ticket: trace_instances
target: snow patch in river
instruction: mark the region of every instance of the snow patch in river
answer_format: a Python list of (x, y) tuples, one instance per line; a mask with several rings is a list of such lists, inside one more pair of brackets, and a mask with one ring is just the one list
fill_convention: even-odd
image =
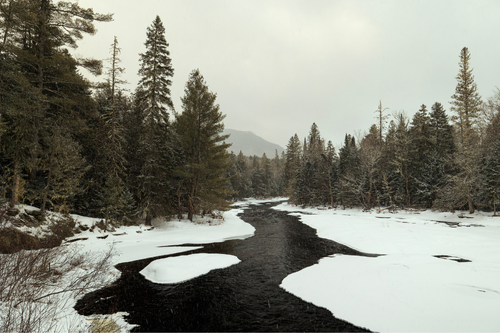
[(221, 254), (213, 254), (202, 253), (198, 254), (186, 255), (155, 260), (148, 265), (140, 272), (145, 278), (154, 283), (167, 284), (180, 283), (208, 273), (212, 270), (225, 268), (241, 262), (236, 256)]

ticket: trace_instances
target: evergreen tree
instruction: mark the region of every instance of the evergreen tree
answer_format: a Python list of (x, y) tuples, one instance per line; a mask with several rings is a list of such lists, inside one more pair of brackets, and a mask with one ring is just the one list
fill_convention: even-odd
[(459, 129), (460, 141), (463, 144), (472, 137), (471, 131), (479, 114), (480, 108), (482, 103), (481, 98), (477, 91), (477, 85), (476, 85), (470, 64), (470, 53), (467, 47), (465, 47), (460, 51), (459, 72), (456, 78), (458, 82), (456, 88), (455, 93), (452, 97), (451, 105), (453, 105), (451, 110), (457, 114), (452, 119)]
[(500, 198), (500, 90), (497, 90), (496, 95), (488, 100), (487, 106), (490, 110), (491, 114), (491, 118), (486, 128), (484, 139), (482, 143), (482, 154), (481, 173), (483, 186), (481, 190), (481, 194), (483, 198), (483, 203), (485, 207), (492, 208), (495, 216), (497, 215), (497, 211)]
[(297, 195), (297, 203), (305, 205), (314, 205), (327, 204), (330, 198), (329, 175), (329, 170), (331, 166), (325, 154), (325, 143), (321, 136), (317, 125), (313, 122), (308, 137), (304, 144), (304, 153), (302, 157), (302, 161), (300, 165), (296, 191)]
[(130, 109), (130, 103), (127, 98), (123, 95), (120, 85), (126, 82), (119, 78), (124, 71), (119, 65), (121, 61), (119, 57), (121, 50), (118, 46), (118, 40), (114, 36), (114, 41), (111, 47), (110, 70), (109, 68), (107, 81), (103, 89), (104, 97), (102, 106), (104, 122), (105, 138), (103, 143), (106, 163), (106, 173), (104, 183), (99, 194), (100, 215), (108, 221), (117, 221), (123, 218), (130, 218), (130, 216), (124, 216), (122, 214), (131, 215), (133, 208), (133, 203), (130, 195), (125, 186), (124, 178), (126, 159), (125, 161), (123, 146), (125, 142), (124, 138), (123, 115)]
[(474, 202), (478, 200), (481, 185), (480, 180), (480, 168), (477, 162), (480, 160), (479, 141), (478, 133), (475, 132), (474, 125), (478, 115), (481, 101), (469, 62), (471, 57), (468, 50), (465, 46), (460, 53), (459, 73), (456, 77), (458, 81), (455, 94), (452, 97), (452, 109), (456, 114), (453, 118), (459, 130), (457, 144), (457, 150), (454, 155), (454, 164), (456, 167), (456, 173), (448, 176), (448, 185), (441, 190), (439, 207), (456, 208), (460, 209), (466, 206), (471, 214), (475, 211), (475, 206)]
[[(76, 139), (86, 127), (82, 119), (88, 111), (89, 101), (88, 83), (77, 73), (77, 66), (82, 65), (98, 72), (100, 62), (90, 60), (78, 61), (71, 56), (65, 47), (76, 48), (76, 42), (83, 37), (83, 33), (95, 34), (94, 21), (111, 21), (111, 15), (96, 14), (90, 9), (84, 9), (75, 4), (64, 2), (54, 3), (49, 0), (29, 1), (4, 1), (0, 5), (2, 43), (0, 53), (2, 58), (9, 61), (2, 64), (2, 78), (0, 82), (0, 95), (6, 95), (14, 82), (23, 92), (18, 91), (12, 97), (24, 96), (26, 103), (33, 103), (30, 107), (29, 116), (24, 120), (23, 129), (20, 134), (18, 129), (12, 128), (5, 131), (12, 140), (23, 142), (19, 147), (6, 152), (5, 158), (13, 160), (5, 174), (11, 174), (11, 203), (17, 203), (22, 189), (22, 184), (26, 182), (31, 202), (42, 205), (46, 200), (47, 191), (51, 186), (50, 178), (57, 173), (57, 163), (52, 163), (57, 146), (62, 138), (66, 142), (62, 145), (69, 147), (77, 147)], [(21, 113), (29, 109), (19, 110), (20, 103), (18, 99), (11, 99), (10, 110), (12, 125), (21, 123), (16, 120)], [(17, 71), (20, 75), (12, 76), (10, 71), (4, 72), (5, 64)], [(59, 154), (57, 158), (68, 158), (70, 163), (72, 154)], [(77, 177), (81, 170), (75, 170), (73, 176)], [(57, 126), (60, 130), (53, 132), (52, 128)], [(60, 136), (56, 133), (72, 133)], [(21, 133), (25, 131), (30, 132), (27, 136)], [(29, 154), (23, 153), (29, 148)], [(60, 138), (55, 139), (54, 134)]]
[(282, 152), (282, 157), (280, 157), (277, 150), (275, 152), (275, 156), (271, 162), (272, 168), (272, 175), (275, 187), (274, 191), (272, 195), (273, 196), (283, 196), (284, 194), (284, 165), (285, 161), (284, 152)]
[(443, 159), (443, 161), (448, 158), (453, 154), (455, 150), (455, 146), (453, 136), (453, 131), (452, 127), (449, 123), (448, 117), (441, 103), (437, 102), (431, 107), (430, 120), (430, 134), (432, 143), (435, 148), (437, 152)]
[(395, 196), (400, 177), (396, 170), (397, 170), (396, 165), (394, 162), (396, 158), (396, 137), (397, 127), (395, 121), (391, 120), (388, 127), (380, 159), (381, 193), (379, 197), (381, 204), (388, 205), (391, 207), (396, 204), (396, 198)]
[(186, 158), (186, 163), (177, 169), (177, 174), (181, 177), (182, 187), (182, 193), (189, 219), (192, 220), (195, 214), (227, 209), (229, 203), (223, 199), (229, 197), (228, 179), (223, 176), (230, 165), (230, 159), (226, 149), (231, 145), (224, 142), (229, 135), (222, 135), (224, 127), (223, 121), (225, 117), (219, 109), (219, 105), (215, 104), (216, 94), (209, 91), (208, 87), (203, 77), (197, 69), (190, 74), (182, 101), (183, 112), (177, 116), (175, 127), (181, 146)]
[(258, 157), (254, 155), (252, 159), (252, 167), (251, 184), (253, 196), (256, 198), (265, 198), (266, 194), (266, 185), (264, 172), (261, 165), (261, 161), (259, 161)]
[(284, 177), (285, 195), (289, 196), (292, 202), (295, 202), (295, 194), (297, 182), (297, 178), (300, 167), (302, 151), (302, 146), (299, 138), (297, 134), (291, 137), (288, 143), (286, 150), (286, 159), (284, 169)]
[(434, 196), (433, 177), (433, 170), (435, 170), (435, 164), (431, 162), (435, 159), (435, 155), (431, 153), (434, 151), (431, 135), (430, 118), (427, 112), (427, 108), (423, 103), (418, 112), (414, 116), (409, 131), (410, 140), (409, 161), (409, 166), (411, 177), (410, 181), (412, 189), (412, 196), (416, 203), (426, 207), (430, 207)]
[(150, 225), (152, 218), (169, 213), (173, 206), (173, 179), (168, 177), (179, 161), (174, 156), (174, 135), (169, 128), (169, 115), (168, 108), (173, 109), (173, 104), (170, 97), (170, 88), (173, 72), (169, 51), (167, 50), (168, 44), (165, 39), (165, 30), (158, 15), (151, 25), (147, 30), (146, 52), (141, 55), (141, 65), (138, 73), (140, 77), (139, 85), (135, 97), (139, 101), (135, 104), (141, 108), (143, 123), (140, 148), (143, 158), (143, 164), (138, 178), (140, 182), (137, 195), (139, 208), (142, 215), (146, 220), (146, 225)]
[(380, 132), (376, 125), (372, 125), (367, 135), (361, 140), (359, 152), (361, 173), (365, 178), (357, 179), (360, 183), (360, 194), (365, 209), (370, 209), (374, 206), (376, 202), (381, 202), (378, 198), (379, 194), (377, 188), (379, 169), (379, 162), (381, 155), (381, 147)]
[(394, 143), (395, 153), (393, 163), (396, 172), (400, 177), (395, 193), (396, 202), (406, 206), (407, 208), (411, 206), (410, 181), (411, 175), (410, 176), (409, 161), (410, 139), (408, 128), (408, 121), (406, 117), (403, 113), (399, 113), (398, 117), (398, 121), (395, 133)]
[(242, 199), (245, 198), (251, 197), (253, 194), (251, 187), (251, 169), (248, 164), (246, 157), (243, 154), (241, 150), (240, 151), (236, 158), (235, 167), (237, 171), (238, 187), (234, 188), (238, 193), (238, 198)]
[(339, 177), (340, 199), (341, 203), (344, 207), (359, 204), (363, 204), (360, 194), (362, 190), (359, 183), (361, 178), (360, 160), (358, 148), (354, 137), (346, 134), (344, 144), (339, 151)]
[(61, 127), (54, 123), (48, 135), (44, 135), (44, 140), (49, 141), (42, 143), (49, 148), (43, 152), (48, 156), (42, 158), (40, 170), (46, 172), (46, 177), (45, 186), (41, 192), (41, 204), (40, 208), (42, 216), (45, 216), (46, 208), (48, 203), (59, 211), (69, 213), (70, 205), (68, 199), (82, 191), (80, 181), (85, 170), (86, 164), (85, 160), (81, 157), (80, 152), (81, 148), (79, 144), (72, 140), (67, 128)]
[(325, 164), (327, 175), (328, 182), (324, 184), (324, 192), (323, 197), (329, 200), (322, 200), (328, 203), (331, 208), (336, 206), (338, 195), (338, 157), (335, 151), (335, 148), (330, 140), (327, 145), (325, 154), (322, 155)]
[(448, 117), (441, 103), (436, 102), (431, 108), (430, 119), (430, 125), (429, 134), (431, 145), (431, 151), (427, 159), (428, 163), (426, 170), (431, 188), (430, 199), (433, 203), (437, 198), (438, 191), (446, 185), (447, 174), (451, 174), (453, 167), (452, 162), (452, 158), (455, 148), (452, 126), (449, 123)]
[(482, 171), (483, 178), (483, 182), (485, 186), (485, 195), (489, 202), (493, 207), (494, 215), (498, 215), (496, 214), (500, 200), (500, 136), (497, 136), (491, 143), (488, 149), (489, 153), (486, 157), (485, 164)]
[(152, 121), (163, 122), (168, 121), (169, 115), (167, 107), (173, 110), (173, 103), (171, 99), (170, 87), (172, 83), (171, 79), (174, 73), (174, 70), (171, 64), (170, 53), (167, 49), (169, 45), (166, 41), (165, 36), (165, 29), (159, 16), (156, 17), (151, 26), (147, 28), (146, 52), (140, 55), (141, 67), (138, 73), (140, 77), (139, 87), (143, 94), (143, 98), (145, 117), (147, 121)]

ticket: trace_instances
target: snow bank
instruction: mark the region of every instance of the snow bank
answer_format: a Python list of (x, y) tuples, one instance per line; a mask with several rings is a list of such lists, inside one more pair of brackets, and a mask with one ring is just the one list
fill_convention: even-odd
[[(79, 242), (88, 249), (97, 250), (105, 250), (112, 243), (118, 255), (114, 259), (116, 264), (154, 257), (174, 254), (198, 249), (202, 246), (177, 246), (182, 244), (198, 245), (222, 242), (231, 239), (243, 239), (253, 236), (255, 228), (242, 220), (236, 215), (243, 211), (239, 208), (224, 212), (224, 221), (214, 220), (210, 222), (196, 223), (185, 220), (165, 221), (155, 221), (153, 229), (138, 226), (122, 227), (114, 232), (106, 232), (98, 231), (94, 232), (89, 230), (75, 236), (71, 239), (86, 239)], [(100, 220), (97, 219), (86, 218), (73, 215), (77, 222), (90, 226)], [(238, 203), (244, 206), (254, 203), (251, 201)]]
[(165, 284), (174, 283), (180, 283), (208, 273), (212, 270), (224, 268), (231, 266), (240, 262), (240, 261), (236, 256), (221, 254), (213, 254), (199, 253), (201, 254), (196, 254), (173, 257), (156, 260), (152, 262), (140, 272), (144, 277), (152, 282)]
[(305, 300), (328, 309), (337, 317), (362, 327), (381, 332), (414, 331), (500, 331), (500, 257), (500, 219), (477, 213), (463, 219), (454, 214), (427, 211), (421, 212), (400, 212), (396, 214), (363, 213), (359, 210), (327, 210), (303, 209), (284, 204), (275, 208), (293, 212), (304, 222), (317, 230), (320, 237), (331, 239), (364, 252), (385, 254), (375, 258), (337, 255), (323, 259), (317, 264), (284, 278), (281, 287)]
[[(117, 255), (113, 259), (113, 265), (120, 263), (184, 252), (202, 248), (202, 244), (221, 242), (231, 239), (243, 239), (253, 236), (255, 229), (236, 216), (245, 208), (253, 204), (258, 204), (264, 201), (250, 200), (234, 204), (240, 207), (224, 213), (224, 220), (213, 220), (205, 219), (192, 222), (186, 220), (178, 221), (154, 221), (154, 228), (146, 228), (142, 226), (122, 227), (113, 232), (104, 231), (98, 228), (90, 229), (67, 239), (64, 245), (70, 247), (78, 247), (79, 251), (85, 252), (89, 251), (106, 252), (112, 246)], [(153, 282), (164, 283), (177, 283), (206, 273), (213, 269), (224, 268), (238, 263), (239, 259), (233, 256), (213, 254), (198, 254), (154, 261), (141, 272)], [(53, 331), (47, 327), (55, 327), (54, 331), (86, 331), (90, 328), (96, 331), (115, 331), (128, 332), (135, 326), (127, 324), (124, 318), (127, 313), (118, 313), (110, 315), (96, 315), (85, 317), (79, 315), (74, 308), (77, 299), (68, 293), (58, 295), (62, 298), (61, 306), (57, 308), (58, 313), (46, 322), (40, 323), (43, 331)], [(90, 228), (102, 220), (72, 214), (76, 223)], [(113, 268), (103, 279), (109, 279), (109, 284), (121, 275), (117, 269)], [(8, 313), (7, 305), (0, 301), (0, 328), (4, 319), (2, 314)], [(42, 233), (43, 226), (29, 231), (33, 234), (40, 229)], [(22, 209), (36, 210), (38, 208), (23, 206)]]

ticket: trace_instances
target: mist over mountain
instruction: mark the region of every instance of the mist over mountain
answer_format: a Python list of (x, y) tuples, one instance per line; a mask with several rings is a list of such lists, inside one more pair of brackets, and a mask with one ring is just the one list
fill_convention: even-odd
[(233, 152), (237, 155), (241, 150), (245, 156), (251, 156), (255, 155), (261, 157), (264, 152), (268, 158), (274, 158), (276, 149), (280, 155), (285, 150), (277, 144), (272, 143), (258, 136), (250, 131), (241, 131), (227, 128), (224, 130), (224, 134), (230, 134), (230, 136), (226, 142), (228, 143), (232, 143), (232, 145), (228, 150)]

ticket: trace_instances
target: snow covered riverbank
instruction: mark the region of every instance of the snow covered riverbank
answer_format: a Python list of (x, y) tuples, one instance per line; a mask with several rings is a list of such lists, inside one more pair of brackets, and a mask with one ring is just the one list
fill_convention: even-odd
[(490, 214), (479, 213), (461, 218), (456, 214), (427, 211), (388, 213), (369, 213), (354, 209), (346, 210), (329, 210), (303, 209), (283, 203), (274, 209), (290, 211), (306, 224), (316, 229), (320, 237), (330, 239), (366, 253), (384, 254), (378, 257), (336, 256), (324, 258), (317, 264), (290, 275), (284, 279), (281, 286), (286, 290), (305, 300), (328, 309), (337, 317), (371, 330), (384, 332), (409, 331), (500, 331), (500, 317), (497, 312), (500, 307), (500, 217), (492, 218)]
[[(78, 224), (85, 226), (90, 229), (65, 240), (62, 246), (80, 253), (88, 253), (89, 259), (98, 253), (106, 253), (112, 245), (115, 254), (112, 258), (112, 265), (126, 262), (184, 252), (201, 248), (203, 244), (222, 242), (231, 239), (243, 239), (253, 236), (255, 229), (236, 216), (246, 207), (263, 201), (250, 200), (234, 204), (240, 207), (223, 213), (224, 220), (206, 218), (191, 222), (186, 220), (162, 221), (154, 221), (154, 228), (146, 228), (142, 226), (122, 227), (112, 232), (104, 231), (98, 228), (91, 228), (101, 220), (76, 215), (72, 216)], [(149, 269), (144, 270), (143, 276), (157, 283), (175, 283), (187, 280), (206, 273), (213, 269), (222, 268), (238, 263), (239, 259), (233, 256), (213, 254), (207, 255), (195, 254), (182, 257), (180, 264), (175, 258), (155, 260)], [(96, 315), (88, 317), (80, 316), (73, 308), (77, 301), (70, 292), (61, 294), (60, 308), (53, 308), (58, 313), (53, 316), (47, 317), (47, 323), (40, 323), (41, 331), (66, 331), (70, 328), (81, 331), (90, 330), (98, 326), (107, 325), (107, 329), (120, 330), (125, 333), (133, 327), (127, 324), (124, 320), (126, 313), (118, 313), (111, 316), (104, 316)], [(107, 276), (101, 277), (110, 283), (120, 277), (120, 272), (112, 267)], [(2, 311), (6, 314), (8, 305), (0, 302), (0, 328), (7, 317), (2, 316)], [(57, 288), (45, 291), (47, 294), (58, 292)], [(11, 255), (4, 254), (6, 260)], [(37, 210), (34, 206), (28, 209)], [(199, 265), (200, 257), (203, 264)], [(71, 280), (71, 275), (66, 278)]]
[[(208, 218), (200, 219), (191, 222), (187, 220), (159, 221), (153, 221), (154, 228), (147, 228), (140, 226), (121, 227), (114, 232), (96, 232), (88, 230), (69, 239), (83, 239), (76, 242), (84, 245), (87, 250), (104, 250), (112, 244), (118, 254), (113, 259), (115, 264), (166, 255), (184, 252), (200, 248), (198, 245), (220, 242), (231, 239), (243, 239), (253, 236), (255, 229), (249, 224), (244, 222), (237, 216), (245, 206), (258, 203), (258, 201), (246, 201), (237, 203), (240, 208), (231, 210), (224, 213), (224, 220), (216, 220)], [(79, 223), (90, 227), (100, 220), (73, 215), (74, 219)], [(194, 246), (178, 246), (188, 244)]]

